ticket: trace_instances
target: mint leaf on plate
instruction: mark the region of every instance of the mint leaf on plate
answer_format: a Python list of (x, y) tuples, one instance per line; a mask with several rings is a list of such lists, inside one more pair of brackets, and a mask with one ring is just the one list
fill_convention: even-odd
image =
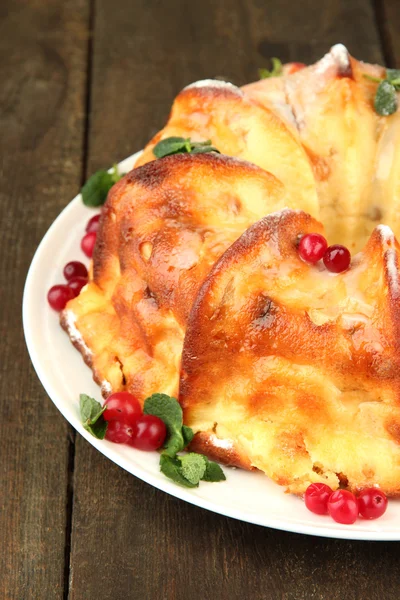
[(194, 434), (193, 430), (189, 427), (184, 425), (182, 427), (182, 433), (184, 441), (184, 447), (185, 447), (190, 444), (191, 441), (193, 440)]
[(203, 477), (206, 471), (206, 459), (203, 455), (195, 453), (189, 453), (180, 457), (181, 465), (181, 474), (191, 483), (197, 486), (199, 482)]
[(194, 484), (184, 477), (183, 473), (182, 475), (181, 461), (178, 457), (174, 458), (167, 455), (168, 454), (162, 453), (160, 459), (160, 471), (167, 477), (176, 483), (182, 486), (192, 488), (197, 487), (198, 484)]
[(107, 428), (107, 423), (102, 415), (106, 409), (106, 406), (102, 407), (100, 403), (86, 394), (80, 394), (80, 410), (81, 420), (85, 429), (98, 439), (104, 439)]
[(164, 447), (164, 451), (168, 456), (173, 457), (184, 448), (186, 444), (182, 433), (183, 419), (182, 409), (179, 403), (175, 398), (171, 397), (166, 394), (156, 393), (145, 400), (143, 408), (144, 414), (150, 414), (158, 417), (165, 423), (167, 430), (167, 439)]
[(105, 170), (100, 170), (93, 174), (85, 183), (81, 190), (82, 200), (85, 205), (91, 207), (97, 207), (102, 205), (105, 203), (109, 191), (114, 184), (121, 179), (122, 175), (119, 173), (117, 165), (114, 165), (110, 173)]
[(215, 462), (208, 460), (205, 456), (206, 460), (206, 469), (204, 474), (201, 479), (204, 481), (213, 482), (217, 482), (226, 480), (226, 477), (220, 465)]

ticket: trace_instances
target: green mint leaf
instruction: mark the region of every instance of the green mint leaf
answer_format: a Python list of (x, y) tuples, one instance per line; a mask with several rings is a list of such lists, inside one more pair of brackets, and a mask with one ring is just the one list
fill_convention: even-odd
[(153, 154), (158, 158), (162, 158), (166, 156), (184, 152), (190, 152), (190, 140), (186, 138), (178, 137), (170, 137), (160, 141), (154, 146), (153, 150)]
[(100, 440), (104, 439), (107, 429), (108, 423), (102, 417), (102, 420), (98, 420), (95, 424), (91, 425), (84, 425), (85, 429), (95, 437)]
[(80, 410), (81, 420), (84, 428), (97, 438), (103, 440), (107, 429), (107, 423), (102, 415), (106, 409), (106, 406), (102, 407), (100, 403), (86, 394), (80, 394)]
[(162, 453), (160, 457), (160, 471), (167, 477), (176, 483), (182, 486), (192, 488), (197, 487), (198, 484), (194, 484), (187, 480), (182, 473), (181, 461), (179, 458), (175, 458), (171, 457), (164, 453)]
[(280, 76), (282, 73), (282, 63), (279, 58), (274, 57), (270, 59), (272, 63), (272, 68), (273, 69), (269, 70), (265, 68), (260, 68), (258, 72), (259, 72), (259, 78), (262, 79)]
[(194, 435), (194, 433), (192, 429), (190, 427), (183, 425), (182, 428), (182, 433), (184, 441), (184, 447), (188, 446), (193, 439)]
[(374, 102), (374, 106), (375, 110), (379, 115), (384, 116), (388, 116), (396, 112), (398, 104), (397, 100), (396, 91), (393, 85), (387, 81), (382, 81), (379, 85), (376, 94)]
[(192, 154), (197, 154), (204, 153), (215, 152), (220, 153), (218, 149), (212, 146), (196, 146), (198, 147), (193, 147), (193, 149), (191, 151)]
[(394, 85), (397, 80), (400, 80), (400, 69), (387, 69), (386, 72), (386, 78), (388, 81)]
[(258, 71), (259, 79), (265, 79), (271, 77), (271, 74), (269, 70), (265, 68), (259, 68)]
[(391, 83), (394, 87), (396, 91), (400, 91), (400, 78), (396, 79), (393, 79), (391, 82)]
[(117, 165), (114, 165), (110, 173), (104, 170), (100, 170), (93, 174), (85, 183), (81, 190), (82, 200), (85, 205), (91, 207), (97, 207), (102, 205), (105, 203), (109, 191), (114, 184), (121, 179), (121, 175), (118, 171)]
[(212, 142), (209, 138), (208, 140), (200, 142), (193, 142), (189, 140), (191, 145), (191, 148), (201, 147), (204, 146), (208, 146), (212, 145)]
[(115, 162), (110, 173), (112, 179), (115, 185), (115, 183), (116, 183), (122, 178), (123, 174), (120, 174), (119, 171), (118, 166)]
[(182, 409), (179, 403), (176, 399), (165, 394), (156, 393), (145, 400), (143, 410), (144, 414), (150, 414), (158, 417), (165, 423), (167, 430), (167, 438), (164, 446), (165, 452), (168, 456), (173, 457), (185, 447), (185, 443), (182, 432), (183, 418)]
[(163, 157), (179, 153), (191, 153), (220, 152), (212, 144), (211, 139), (203, 142), (192, 142), (190, 138), (174, 137), (170, 137), (160, 141), (153, 149), (153, 152), (156, 158), (163, 158)]
[(203, 455), (195, 453), (189, 453), (179, 458), (181, 461), (181, 473), (188, 481), (194, 485), (198, 485), (199, 482), (203, 477), (206, 471), (206, 459)]
[(106, 409), (100, 403), (93, 398), (85, 394), (80, 394), (80, 409), (81, 419), (83, 423), (89, 422), (94, 424)]
[(363, 77), (368, 80), (376, 83), (380, 83), (384, 80), (381, 78), (380, 78), (370, 75), (366, 73), (363, 73)]
[(204, 474), (202, 478), (203, 481), (212, 482), (217, 482), (226, 480), (226, 477), (220, 465), (215, 462), (211, 461), (206, 458), (206, 469)]

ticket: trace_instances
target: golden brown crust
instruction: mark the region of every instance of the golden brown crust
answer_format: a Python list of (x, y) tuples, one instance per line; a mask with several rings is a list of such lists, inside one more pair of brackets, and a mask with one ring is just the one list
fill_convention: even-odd
[(197, 141), (211, 139), (213, 144), (221, 153), (251, 162), (276, 176), (284, 185), (289, 197), (296, 198), (298, 206), (318, 217), (318, 206), (312, 167), (306, 152), (297, 139), (297, 135), (270, 107), (264, 106), (233, 85), (212, 81), (203, 81), (184, 89), (175, 99), (167, 126), (150, 141), (137, 161), (136, 167), (156, 159), (152, 151), (156, 143), (162, 139), (172, 136), (189, 137)]
[[(285, 206), (288, 202), (281, 183), (270, 174), (247, 162), (216, 154), (180, 154), (155, 161), (134, 170), (113, 187), (103, 210), (93, 260), (93, 279), (77, 298), (71, 301), (61, 317), (65, 327), (67, 313), (75, 322), (75, 326), (91, 354), (90, 361), (86, 352), (86, 361), (90, 362), (97, 380), (107, 381), (115, 392), (126, 388), (143, 400), (155, 390), (177, 395), (179, 367), (187, 316), (201, 283), (218, 257), (251, 223), (272, 210)], [(75, 341), (75, 345), (82, 351), (82, 343)]]
[(93, 379), (100, 387), (103, 397), (107, 398), (111, 391), (109, 384), (106, 380), (102, 379), (95, 366), (93, 363), (93, 357), (92, 353), (75, 327), (73, 315), (68, 313), (67, 311), (63, 311), (60, 315), (60, 324), (69, 337), (74, 347), (80, 352), (85, 363), (92, 371)]
[(294, 493), (302, 493), (311, 481), (327, 481), (335, 489), (339, 484), (339, 476), (347, 479), (349, 489), (357, 490), (375, 483), (391, 495), (400, 494), (400, 449), (398, 445), (400, 421), (400, 332), (398, 258), (399, 246), (388, 228), (377, 227), (362, 254), (356, 256), (348, 272), (333, 277), (323, 269), (305, 264), (299, 258), (296, 245), (299, 235), (322, 230), (320, 224), (303, 212), (283, 211), (266, 217), (248, 229), (219, 259), (205, 281), (192, 308), (183, 348), (180, 398), (186, 423), (197, 431), (215, 433), (220, 440), (231, 439), (241, 461), (248, 462)]
[[(200, 453), (205, 455), (210, 459), (219, 462), (228, 466), (232, 466), (242, 468), (246, 470), (256, 470), (247, 459), (246, 455), (237, 451), (235, 447), (230, 445), (229, 441), (224, 440), (220, 440), (211, 432), (198, 432), (194, 437), (189, 447), (190, 451)], [(224, 447), (220, 447), (222, 442), (224, 443)]]
[(200, 140), (211, 139), (221, 152), (248, 160), (275, 175), (285, 186), (289, 196), (297, 197), (298, 206), (323, 222), (331, 243), (342, 243), (355, 252), (361, 249), (376, 225), (376, 214), (380, 215), (379, 222), (389, 223), (396, 235), (400, 236), (400, 152), (393, 149), (393, 140), (397, 139), (400, 126), (400, 110), (389, 118), (379, 116), (374, 109), (375, 83), (364, 77), (368, 75), (379, 78), (385, 75), (384, 68), (355, 60), (340, 43), (314, 65), (297, 70), (289, 65), (280, 77), (268, 78), (245, 86), (241, 89), (221, 86), (220, 82), (204, 81), (183, 90), (175, 99), (168, 123), (146, 147), (137, 164), (140, 165), (155, 159), (152, 149), (159, 140), (176, 135)]

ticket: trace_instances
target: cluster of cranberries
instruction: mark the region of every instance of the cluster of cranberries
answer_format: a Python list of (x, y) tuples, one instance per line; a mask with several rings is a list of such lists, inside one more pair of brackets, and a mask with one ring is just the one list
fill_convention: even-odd
[(348, 249), (344, 246), (337, 244), (329, 246), (324, 236), (316, 233), (312, 233), (302, 236), (299, 242), (298, 251), (301, 258), (308, 263), (314, 264), (322, 259), (327, 269), (333, 273), (339, 273), (343, 272), (349, 268), (351, 260), (351, 255)]
[[(66, 284), (58, 284), (51, 287), (47, 295), (48, 302), (54, 310), (59, 311), (64, 309), (68, 301), (80, 294), (82, 287), (88, 282), (88, 272), (86, 267), (83, 263), (76, 261), (71, 261), (65, 265), (63, 272), (65, 278), (67, 282)], [(86, 232), (81, 241), (81, 249), (89, 259), (92, 257), (98, 229), (99, 225), (100, 214), (92, 217), (88, 222), (86, 228)]]
[(312, 512), (321, 515), (329, 513), (333, 520), (342, 524), (353, 524), (359, 515), (365, 519), (377, 519), (385, 513), (388, 502), (386, 495), (377, 488), (370, 488), (362, 490), (357, 497), (349, 491), (340, 489), (333, 492), (328, 485), (321, 483), (313, 483), (307, 488), (304, 498), (306, 507)]
[(164, 443), (166, 436), (166, 427), (164, 422), (158, 417), (151, 415), (143, 414), (140, 404), (136, 398), (131, 394), (127, 392), (117, 392), (110, 395), (104, 403), (107, 407), (103, 414), (104, 419), (108, 422), (105, 438), (111, 442), (118, 443), (127, 444), (141, 450), (152, 451), (159, 449)]

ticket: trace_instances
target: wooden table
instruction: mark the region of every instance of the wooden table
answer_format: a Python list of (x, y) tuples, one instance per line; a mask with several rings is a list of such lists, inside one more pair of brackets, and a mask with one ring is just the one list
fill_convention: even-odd
[(196, 508), (156, 490), (111, 463), (72, 430), (47, 397), (34, 372), (26, 352), (21, 325), (21, 297), (26, 273), (34, 251), (46, 230), (89, 174), (138, 150), (165, 122), (173, 97), (186, 83), (217, 75), (240, 85), (257, 78), (257, 67), (268, 66), (269, 56), (312, 63), (338, 41), (345, 43), (354, 56), (400, 68), (400, 0), (302, 0), (204, 0), (200, 2), (170, 0), (3, 0), (0, 9), (0, 147), (1, 265), (0, 458), (0, 600), (140, 600), (324, 599), (397, 600), (400, 594), (400, 566), (398, 544), (337, 541), (280, 532), (234, 521)]

